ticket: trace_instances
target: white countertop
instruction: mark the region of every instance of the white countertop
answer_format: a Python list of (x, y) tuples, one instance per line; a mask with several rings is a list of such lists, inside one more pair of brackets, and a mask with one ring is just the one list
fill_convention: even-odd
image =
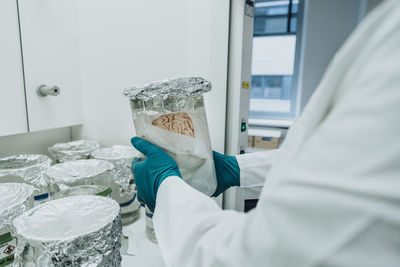
[[(122, 227), (125, 234), (129, 234), (129, 239), (124, 237), (121, 238), (121, 243), (122, 267), (165, 267), (158, 245), (149, 240), (146, 235), (145, 226), (145, 215), (144, 208), (141, 208), (140, 214), (140, 218), (135, 222), (127, 226)], [(130, 254), (136, 254), (134, 255), (128, 255), (127, 251), (128, 247), (128, 242), (130, 242), (129, 250)]]

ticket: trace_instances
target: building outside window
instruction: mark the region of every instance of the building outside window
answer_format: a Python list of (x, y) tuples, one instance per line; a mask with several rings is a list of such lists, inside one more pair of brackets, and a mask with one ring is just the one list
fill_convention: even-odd
[(252, 67), (252, 85), (250, 95), (250, 109), (249, 116), (250, 120), (255, 119), (272, 120), (270, 119), (289, 120), (295, 117), (297, 90), (293, 86), (294, 63), (295, 59), (296, 36), (299, 5), (299, 0), (261, 0), (255, 3), (254, 31), (253, 44)]

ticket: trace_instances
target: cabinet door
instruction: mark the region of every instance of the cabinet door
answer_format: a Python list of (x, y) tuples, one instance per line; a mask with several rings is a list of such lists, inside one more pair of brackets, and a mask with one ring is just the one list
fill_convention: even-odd
[[(28, 115), (30, 131), (35, 131), (81, 124), (82, 120), (81, 89), (77, 18), (77, 4), (75, 0), (18, 0), (19, 4), (21, 34), (25, 76)], [(60, 94), (56, 96), (38, 96), (37, 89), (40, 85), (55, 86), (60, 87)]]
[(1, 0), (0, 3), (0, 136), (28, 132), (27, 123), (25, 99), (22, 66), (20, 40), (19, 34), (18, 19), (17, 4), (16, 0)]

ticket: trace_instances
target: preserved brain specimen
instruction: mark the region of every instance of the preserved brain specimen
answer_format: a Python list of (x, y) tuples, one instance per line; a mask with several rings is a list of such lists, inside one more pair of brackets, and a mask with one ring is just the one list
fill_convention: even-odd
[(180, 134), (186, 135), (192, 137), (194, 137), (194, 131), (192, 119), (190, 117), (186, 112), (180, 112), (176, 113), (172, 113), (163, 115), (155, 119), (152, 123), (155, 126)]

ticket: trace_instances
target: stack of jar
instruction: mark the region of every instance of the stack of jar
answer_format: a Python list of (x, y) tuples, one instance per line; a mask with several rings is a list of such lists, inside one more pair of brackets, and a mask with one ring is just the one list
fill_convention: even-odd
[(48, 149), (51, 154), (59, 164), (54, 165), (45, 173), (47, 178), (55, 191), (61, 191), (56, 197), (68, 196), (82, 194), (109, 195), (120, 204), (122, 225), (126, 225), (132, 223), (139, 217), (140, 211), (140, 205), (136, 199), (136, 193), (131, 166), (132, 159), (143, 156), (132, 147), (117, 145), (107, 148), (100, 148), (99, 144), (94, 141), (81, 140), (67, 143), (62, 143), (56, 144)]
[[(121, 259), (119, 250), (120, 246), (121, 225), (126, 225), (132, 223), (139, 217), (140, 205), (136, 198), (136, 189), (132, 172), (131, 163), (135, 158), (144, 157), (131, 146), (113, 146), (109, 148), (101, 148), (97, 142), (93, 141), (80, 140), (67, 143), (56, 144), (48, 149), (56, 164), (51, 166), (52, 160), (44, 155), (17, 155), (4, 158), (0, 158), (0, 249), (6, 252), (0, 255), (0, 267), (13, 263), (15, 257), (15, 266), (24, 266), (29, 263), (34, 266), (57, 265), (63, 262), (78, 263), (88, 262), (106, 266), (119, 266)], [(76, 243), (81, 247), (78, 251)], [(108, 245), (104, 246), (106, 240)]]

